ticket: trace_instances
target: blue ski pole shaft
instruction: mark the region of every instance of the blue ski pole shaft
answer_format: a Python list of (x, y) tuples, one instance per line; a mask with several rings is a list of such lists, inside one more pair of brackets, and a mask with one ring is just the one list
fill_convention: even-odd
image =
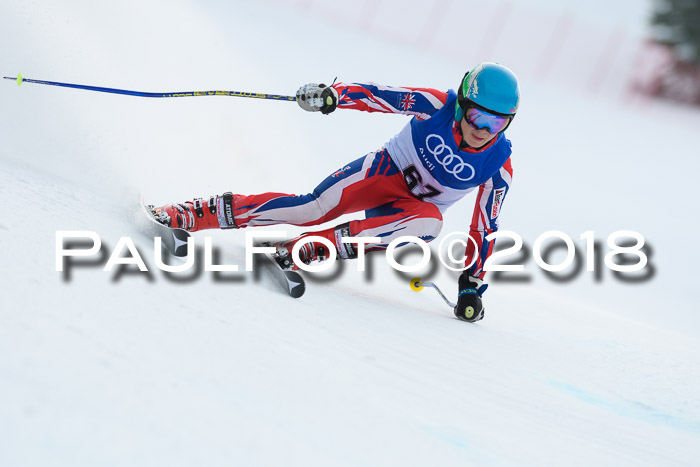
[(289, 101), (296, 101), (296, 97), (280, 95), (261, 93), (234, 91), (221, 91), (217, 90), (197, 91), (171, 92), (145, 92), (84, 85), (31, 79), (25, 78), (21, 74), (17, 77), (4, 77), (4, 79), (12, 80), (16, 80), (18, 86), (24, 83), (31, 83), (63, 87), (93, 91), (100, 92), (134, 96), (139, 97), (160, 98), (183, 97), (218, 96), (226, 96), (265, 99)]

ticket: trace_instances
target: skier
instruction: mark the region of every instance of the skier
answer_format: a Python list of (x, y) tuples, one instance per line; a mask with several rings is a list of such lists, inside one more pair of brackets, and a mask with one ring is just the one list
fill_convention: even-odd
[(297, 91), (297, 102), (303, 110), (329, 114), (337, 108), (400, 114), (413, 116), (410, 122), (381, 148), (346, 165), (329, 176), (309, 194), (295, 195), (272, 192), (254, 195), (225, 194), (155, 208), (156, 218), (165, 225), (192, 231), (215, 228), (227, 229), (282, 224), (314, 226), (348, 213), (365, 211), (365, 218), (342, 224), (330, 229), (306, 233), (296, 238), (276, 244), (279, 262), (282, 268), (298, 269), (291, 259), (292, 246), (301, 241), (299, 257), (305, 264), (326, 259), (328, 253), (323, 243), (304, 240), (311, 235), (325, 238), (335, 245), (339, 258), (350, 259), (358, 256), (354, 245), (340, 242), (341, 237), (380, 237), (383, 243), (368, 245), (367, 251), (384, 248), (395, 238), (408, 235), (431, 241), (439, 235), (445, 210), (475, 188), (479, 188), (470, 228), (470, 235), (475, 241), (467, 244), (465, 265), (478, 253), (477, 261), (458, 278), (459, 294), (454, 316), (472, 323), (483, 318), (482, 295), (485, 289), (483, 264), (493, 250), (493, 242), (484, 238), (498, 229), (498, 217), (512, 180), (511, 144), (504, 134), (518, 110), (519, 90), (517, 78), (511, 70), (499, 64), (484, 62), (465, 74), (457, 92), (422, 88), (380, 86), (376, 84), (306, 84)]

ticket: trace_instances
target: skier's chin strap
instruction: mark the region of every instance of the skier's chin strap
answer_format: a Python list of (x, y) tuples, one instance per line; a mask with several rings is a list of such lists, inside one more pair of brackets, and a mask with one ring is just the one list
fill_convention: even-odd
[(477, 150), (474, 148), (467, 144), (466, 140), (464, 137), (460, 122), (455, 122), (454, 124), (460, 137), (459, 148), (460, 150), (465, 149)]
[(460, 145), (459, 143), (459, 148), (460, 150), (465, 149), (474, 149), (476, 148), (472, 148), (469, 144), (468, 145), (465, 138), (464, 137), (461, 127), (461, 125), (457, 125), (458, 132), (461, 138)]

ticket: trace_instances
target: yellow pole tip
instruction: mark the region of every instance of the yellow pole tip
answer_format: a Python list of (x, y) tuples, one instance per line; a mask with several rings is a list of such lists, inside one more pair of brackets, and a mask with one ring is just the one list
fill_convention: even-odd
[(423, 288), (421, 284), (421, 279), (418, 277), (414, 277), (416, 278), (411, 279), (410, 284), (411, 289), (414, 291), (418, 292), (422, 290)]

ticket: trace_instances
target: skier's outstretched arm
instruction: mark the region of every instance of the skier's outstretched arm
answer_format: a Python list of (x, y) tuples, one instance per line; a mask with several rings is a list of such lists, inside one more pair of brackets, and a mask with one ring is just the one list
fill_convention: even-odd
[(445, 105), (448, 96), (446, 92), (428, 88), (402, 87), (396, 87), (380, 85), (373, 83), (337, 83), (331, 86), (310, 83), (303, 86), (297, 91), (297, 102), (306, 111), (320, 111), (326, 115), (338, 108), (343, 108), (374, 112), (393, 113), (414, 116), (420, 119), (426, 119)]
[(478, 252), (478, 257), (472, 266), (463, 272), (459, 279), (459, 288), (458, 303), (454, 314), (459, 318), (468, 321), (477, 321), (483, 317), (483, 307), (481, 301), (481, 296), (488, 286), (484, 282), (485, 272), (483, 268), (486, 260), (492, 254), (495, 241), (487, 241), (485, 237), (498, 230), (498, 220), (504, 200), (511, 186), (513, 171), (510, 157), (499, 171), (490, 179), (479, 187), (479, 191), (476, 201), (470, 229), (470, 236), (475, 242), (469, 241), (466, 251), (466, 264), (469, 264)]

